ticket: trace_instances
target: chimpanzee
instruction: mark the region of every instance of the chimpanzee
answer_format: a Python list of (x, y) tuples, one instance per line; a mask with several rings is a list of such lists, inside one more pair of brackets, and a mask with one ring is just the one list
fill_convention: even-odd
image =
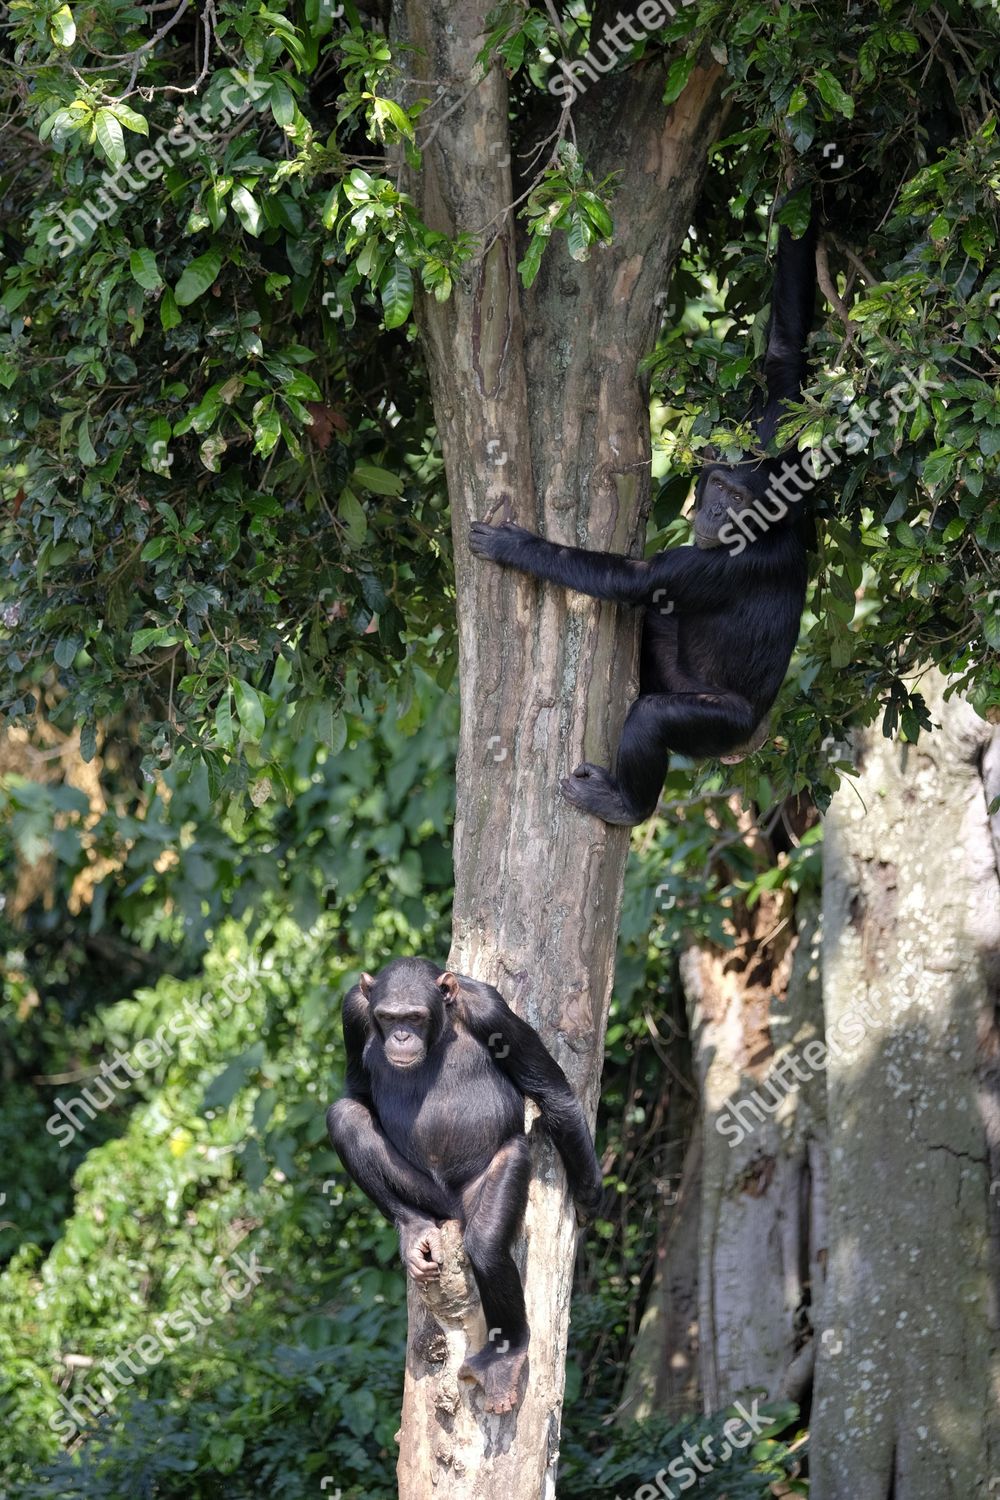
[[(783, 455), (750, 457), (732, 466), (713, 462), (702, 469), (696, 489), (693, 513), (694, 546), (679, 546), (642, 561), (555, 544), (519, 526), (472, 523), (470, 542), (474, 554), (598, 598), (646, 607), (641, 647), (640, 693), (627, 715), (614, 774), (586, 761), (561, 783), (568, 801), (611, 824), (632, 825), (647, 819), (655, 809), (671, 750), (695, 758), (718, 757), (732, 763), (759, 747), (767, 735), (767, 714), (781, 686), (797, 638), (807, 579), (806, 552), (794, 503), (812, 483), (806, 467), (796, 495), (786, 492), (799, 476)], [(806, 369), (805, 347), (815, 303), (815, 223), (797, 242), (784, 227), (780, 229), (765, 360), (766, 402), (759, 404), (753, 424), (762, 447), (773, 439), (786, 401), (799, 396)]]
[(516, 1407), (526, 1369), (529, 1333), (520, 1278), (510, 1248), (526, 1206), (531, 1157), (524, 1129), (524, 1097), (532, 1097), (563, 1160), (581, 1224), (597, 1211), (602, 1187), (601, 1172), (584, 1116), (567, 1080), (533, 1028), (513, 1013), (497, 990), (420, 958), (393, 959), (375, 978), (365, 973), (344, 999), (343, 1017), (347, 1067), (346, 1096), (329, 1108), (327, 1122), (331, 1140), (349, 1174), (399, 1230), (404, 1264), (417, 1282), (437, 1277), (442, 1263), (438, 1222), (454, 1218), (462, 1224), (464, 1247), (475, 1277), (489, 1334), (485, 1347), (463, 1363), (459, 1376), (482, 1386), (486, 1411), (503, 1413)]

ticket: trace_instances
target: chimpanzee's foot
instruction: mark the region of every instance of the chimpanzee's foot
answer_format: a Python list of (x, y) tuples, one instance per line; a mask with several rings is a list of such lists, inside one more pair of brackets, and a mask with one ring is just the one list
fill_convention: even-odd
[(561, 780), (561, 789), (566, 799), (576, 807), (597, 817), (610, 824), (622, 826), (632, 826), (644, 820), (643, 816), (635, 812), (627, 806), (610, 772), (598, 766), (584, 762), (575, 769), (572, 776)]
[(488, 1344), (477, 1354), (466, 1359), (459, 1371), (459, 1378), (479, 1385), (483, 1389), (485, 1410), (492, 1413), (503, 1413), (514, 1410), (521, 1401), (528, 1374), (528, 1349), (520, 1348), (499, 1352)]

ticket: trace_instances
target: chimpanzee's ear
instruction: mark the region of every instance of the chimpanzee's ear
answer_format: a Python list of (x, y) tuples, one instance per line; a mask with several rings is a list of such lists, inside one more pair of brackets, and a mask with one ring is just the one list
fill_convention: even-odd
[(435, 982), (441, 990), (447, 1005), (453, 1004), (458, 997), (460, 985), (457, 976), (449, 971), (444, 971)]
[(359, 981), (359, 986), (363, 994), (366, 999), (370, 998), (375, 982), (375, 978), (366, 972), (363, 972)]

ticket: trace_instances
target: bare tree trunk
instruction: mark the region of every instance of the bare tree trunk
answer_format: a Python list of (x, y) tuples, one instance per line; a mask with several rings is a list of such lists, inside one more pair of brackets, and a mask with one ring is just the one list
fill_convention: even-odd
[(875, 727), (857, 739), (859, 778), (839, 791), (827, 822), (824, 907), (824, 975), (831, 1147), (828, 1290), (819, 1350), (811, 1450), (814, 1500), (967, 1500), (994, 1495), (1000, 1482), (1000, 1366), (996, 1308), (996, 1230), (997, 1072), (997, 982), (1000, 965), (1000, 890), (983, 778), (1000, 760), (1000, 736), (959, 699), (943, 700), (943, 680), (935, 674), (919, 683), (940, 727), (913, 747), (884, 741)]
[(680, 1186), (675, 1201), (665, 1209), (657, 1249), (656, 1267), (648, 1299), (630, 1356), (627, 1380), (620, 1410), (622, 1420), (642, 1420), (659, 1412), (676, 1419), (696, 1412), (699, 1406), (699, 1242), (702, 1187), (702, 1135), (700, 1117), (695, 1122), (681, 1172)]
[(747, 1389), (763, 1389), (769, 1398), (801, 1398), (811, 1379), (813, 1352), (810, 1334), (810, 1303), (822, 1274), (826, 1164), (824, 1079), (809, 1076), (799, 1059), (804, 1048), (822, 1034), (816, 903), (803, 900), (797, 913), (788, 894), (779, 901), (762, 900), (733, 952), (690, 948), (683, 964), (703, 1107), (703, 1163), (698, 1268), (699, 1292), (699, 1380), (704, 1410), (719, 1410)]
[[(577, 138), (594, 175), (622, 167), (615, 200), (616, 244), (580, 266), (555, 242), (530, 295), (519, 288), (512, 218), (511, 153), (506, 78), (496, 67), (453, 112), (425, 150), (422, 171), (412, 185), (426, 222), (448, 234), (483, 231), (483, 246), (444, 305), (425, 301), (420, 312), (453, 514), (462, 706), (455, 850), (454, 968), (497, 984), (510, 1003), (537, 1026), (593, 1116), (596, 1104), (628, 837), (574, 810), (559, 797), (559, 781), (583, 758), (609, 763), (634, 685), (636, 633), (631, 617), (471, 558), (468, 523), (504, 512), (558, 540), (635, 554), (641, 543), (648, 496), (650, 456), (648, 392), (637, 366), (655, 338), (657, 290), (688, 225), (710, 143), (721, 125), (720, 69), (712, 64), (695, 72), (681, 100), (667, 112), (661, 104), (662, 72), (650, 66), (597, 84), (573, 107)], [(531, 1336), (529, 1382), (521, 1407), (511, 1416), (487, 1416), (467, 1386), (455, 1393), (459, 1339), (439, 1341), (432, 1361), (411, 1327), (398, 1474), (402, 1500), (452, 1496), (535, 1500), (553, 1495), (576, 1229), (550, 1146), (536, 1142), (536, 1169), (526, 1221), (524, 1270)], [(415, 48), (413, 73), (451, 85), (456, 100), (472, 85), (485, 8), (465, 0), (396, 0), (395, 34)]]
[(789, 902), (764, 901), (754, 914), (744, 914), (732, 949), (691, 946), (682, 961), (702, 1114), (685, 1163), (680, 1193), (666, 1223), (661, 1263), (642, 1325), (627, 1389), (627, 1409), (638, 1417), (654, 1410), (678, 1417), (698, 1409), (719, 1410), (748, 1389), (764, 1389), (769, 1397), (801, 1399), (812, 1374), (811, 1301), (822, 1278), (826, 1164), (823, 1078), (797, 1079), (790, 1064), (822, 1029), (816, 903), (804, 898), (793, 911)]

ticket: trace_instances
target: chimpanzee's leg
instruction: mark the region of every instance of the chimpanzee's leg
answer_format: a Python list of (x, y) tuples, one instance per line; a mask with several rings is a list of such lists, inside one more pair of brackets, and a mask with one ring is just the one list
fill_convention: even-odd
[(487, 1170), (462, 1192), (467, 1216), (463, 1243), (476, 1279), (486, 1323), (488, 1341), (480, 1352), (465, 1361), (459, 1375), (482, 1386), (486, 1411), (499, 1412), (511, 1411), (520, 1401), (522, 1376), (526, 1373), (529, 1334), (520, 1275), (509, 1249), (526, 1207), (530, 1170), (530, 1151), (526, 1137), (518, 1136), (503, 1144)]
[(616, 774), (586, 762), (561, 782), (563, 793), (571, 803), (611, 824), (630, 826), (644, 821), (654, 812), (672, 751), (696, 757), (723, 755), (748, 740), (755, 726), (752, 706), (737, 693), (713, 692), (700, 693), (642, 694), (632, 705), (625, 724), (617, 759)]
[(434, 1279), (440, 1272), (441, 1250), (435, 1221), (459, 1217), (460, 1206), (449, 1190), (406, 1160), (389, 1141), (372, 1111), (359, 1099), (343, 1098), (330, 1107), (326, 1117), (330, 1139), (350, 1176), (400, 1230), (402, 1256), (408, 1272), (417, 1280)]

